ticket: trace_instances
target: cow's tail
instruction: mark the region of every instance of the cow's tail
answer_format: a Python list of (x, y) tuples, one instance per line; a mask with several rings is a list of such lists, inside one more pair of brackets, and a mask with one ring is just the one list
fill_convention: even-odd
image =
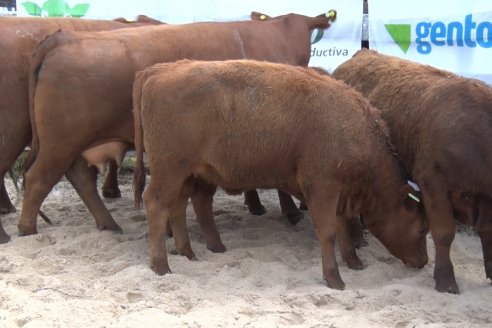
[(144, 135), (141, 116), (141, 107), (142, 89), (146, 79), (146, 71), (137, 72), (133, 87), (133, 109), (134, 117), (135, 139), (136, 163), (134, 173), (134, 179), (133, 183), (135, 208), (140, 209), (142, 201), (143, 190), (144, 190), (146, 177), (143, 157), (144, 149), (143, 139)]
[(60, 30), (50, 35), (38, 45), (32, 56), (29, 74), (29, 109), (32, 134), (32, 139), (29, 153), (26, 157), (23, 168), (23, 175), (31, 167), (37, 156), (39, 149), (39, 143), (34, 112), (34, 98), (35, 96), (39, 73), (42, 68), (43, 62), (49, 52), (50, 52), (62, 42), (68, 39), (70, 35), (69, 32), (64, 32)]

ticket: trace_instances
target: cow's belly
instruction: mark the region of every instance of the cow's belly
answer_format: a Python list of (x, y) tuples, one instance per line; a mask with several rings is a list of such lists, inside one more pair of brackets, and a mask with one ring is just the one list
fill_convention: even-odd
[(103, 173), (105, 164), (111, 160), (115, 160), (119, 167), (126, 152), (129, 148), (129, 145), (127, 143), (120, 141), (110, 141), (104, 143), (93, 146), (87, 149), (82, 152), (82, 156), (87, 160), (89, 166), (94, 166), (98, 169), (99, 173)]

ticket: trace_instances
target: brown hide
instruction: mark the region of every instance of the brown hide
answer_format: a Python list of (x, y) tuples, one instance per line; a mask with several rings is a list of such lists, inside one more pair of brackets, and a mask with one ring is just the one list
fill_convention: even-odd
[[(382, 116), (388, 123), (392, 139), (396, 146), (401, 157), (406, 173), (420, 185), (433, 238), (436, 244), (436, 290), (458, 292), (458, 288), (449, 256), (449, 247), (454, 237), (455, 229), (454, 217), (465, 223), (473, 225), (477, 231), (492, 231), (492, 213), (490, 209), (492, 190), (492, 146), (488, 140), (492, 140), (492, 89), (481, 81), (459, 77), (452, 73), (368, 50), (361, 50), (352, 58), (338, 67), (333, 73), (333, 77), (340, 79), (359, 90), (378, 108), (382, 111)], [(492, 266), (492, 258), (488, 258), (485, 265)], [(492, 277), (492, 273), (487, 273), (487, 277)]]
[[(362, 214), (368, 227), (392, 253), (411, 266), (422, 267), (427, 261), (425, 246), (425, 228), (423, 214), (417, 202), (407, 203), (406, 192), (409, 187), (403, 178), (388, 137), (386, 128), (378, 114), (361, 95), (342, 83), (309, 69), (265, 62), (242, 60), (218, 62), (184, 61), (166, 64), (158, 64), (138, 74), (134, 86), (135, 138), (138, 165), (142, 166), (142, 151), (146, 150), (152, 175), (144, 196), (149, 222), (152, 267), (160, 274), (168, 271), (167, 260), (163, 260), (161, 237), (165, 234), (166, 213), (176, 220), (176, 206), (182, 203), (181, 196), (187, 177), (194, 176), (228, 190), (247, 190), (255, 188), (275, 188), (284, 190), (306, 202), (321, 244), (324, 277), (330, 287), (344, 289), (333, 254), (337, 216), (349, 207), (360, 212), (348, 215)], [(141, 181), (136, 173), (136, 182)], [(136, 190), (137, 199), (141, 190)]]
[[(328, 28), (331, 20), (324, 15), (314, 17), (290, 14), (270, 21), (250, 21), (219, 23), (199, 23), (180, 25), (164, 25), (124, 30), (87, 33), (58, 32), (42, 43), (35, 53), (31, 82), (33, 137), (33, 154), (38, 154), (34, 164), (26, 173), (24, 202), (19, 227), (22, 234), (36, 233), (34, 216), (46, 194), (70, 167), (71, 163), (86, 149), (109, 140), (134, 143), (131, 93), (134, 76), (137, 71), (159, 62), (167, 62), (182, 58), (209, 60), (215, 59), (252, 58), (296, 65), (307, 65), (310, 57), (310, 31), (315, 28)], [(98, 214), (91, 210), (96, 219)], [(60, 154), (59, 149), (66, 150)], [(98, 208), (103, 208), (100, 202)]]
[[(95, 20), (64, 18), (5, 17), (0, 17), (0, 118), (0, 130), (2, 134), (0, 145), (0, 175), (1, 179), (0, 186), (0, 213), (16, 211), (14, 207), (10, 201), (4, 185), (4, 178), (5, 174), (22, 151), (31, 142), (31, 128), (29, 116), (28, 93), (29, 66), (33, 51), (47, 36), (59, 30), (95, 31), (117, 29), (132, 26), (142, 26), (149, 18), (142, 16), (131, 24), (105, 20)], [(0, 230), (1, 237), (3, 230)]]

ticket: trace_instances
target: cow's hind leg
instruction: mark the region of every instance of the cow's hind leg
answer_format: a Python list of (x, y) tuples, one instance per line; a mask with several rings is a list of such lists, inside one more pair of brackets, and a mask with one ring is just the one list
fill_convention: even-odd
[(171, 213), (169, 219), (169, 223), (178, 253), (178, 254), (186, 257), (191, 260), (195, 260), (196, 257), (191, 247), (191, 244), (187, 228), (186, 219), (186, 209), (191, 189), (187, 180), (184, 185), (184, 186), (180, 193), (179, 192), (175, 203), (171, 210)]
[(121, 198), (121, 192), (118, 185), (118, 166), (115, 160), (111, 160), (108, 164), (108, 170), (103, 184), (102, 191), (103, 197), (108, 198)]
[[(166, 244), (167, 234), (167, 227), (172, 226), (174, 239), (177, 234), (179, 239), (175, 240), (179, 252), (180, 245), (186, 238), (182, 237), (187, 233), (186, 228), (186, 224), (178, 221), (183, 220), (183, 216), (178, 214), (178, 210), (182, 204), (182, 200), (179, 200), (183, 185), (183, 180), (175, 179), (169, 176), (169, 179), (163, 178), (157, 170), (153, 170), (153, 175), (148, 186), (144, 191), (143, 198), (147, 215), (149, 233), (150, 255), (150, 259), (151, 267), (157, 274), (162, 275), (171, 272), (168, 265)], [(169, 222), (172, 214), (174, 215), (173, 222)], [(157, 179), (158, 175), (161, 178)], [(174, 207), (178, 204), (178, 207)]]
[(291, 196), (288, 194), (282, 191), (278, 190), (279, 201), (282, 213), (287, 216), (288, 219), (290, 223), (294, 225), (298, 223), (303, 217), (303, 213), (298, 209)]
[(115, 221), (103, 203), (97, 191), (97, 174), (94, 168), (88, 166), (86, 161), (80, 155), (70, 167), (66, 174), (67, 178), (72, 184), (82, 200), (89, 210), (95, 219), (97, 228), (101, 230), (109, 230), (121, 232), (121, 229)]
[(491, 279), (492, 282), (492, 230), (485, 230), (487, 231), (482, 231), (478, 232), (481, 241), (484, 263), (486, 278)]
[(52, 189), (55, 184), (59, 182), (63, 175), (70, 166), (70, 161), (67, 161), (66, 154), (62, 151), (45, 154), (41, 148), (37, 157), (33, 164), (27, 171), (24, 176), (24, 193), (21, 213), (18, 225), (19, 235), (29, 235), (37, 233), (36, 223), (39, 211), (42, 203)]
[(247, 205), (249, 212), (254, 215), (262, 215), (266, 213), (267, 212), (266, 208), (262, 205), (258, 194), (256, 190), (251, 190), (244, 192), (244, 201), (245, 205)]
[(335, 247), (337, 224), (337, 218), (336, 214), (338, 199), (338, 193), (312, 192), (307, 198), (307, 205), (320, 243), (322, 262), (323, 276), (329, 288), (343, 290), (345, 285), (341, 278), (338, 267), (335, 255)]
[(195, 212), (197, 221), (200, 226), (202, 234), (207, 244), (207, 248), (216, 253), (222, 253), (226, 251), (226, 248), (222, 242), (214, 220), (212, 204), (213, 204), (213, 197), (216, 190), (216, 186), (201, 179), (197, 179), (194, 190), (191, 195), (192, 202)]
[[(12, 213), (17, 210), (10, 200), (5, 184), (5, 178), (7, 173), (12, 167), (25, 148), (31, 142), (31, 130), (28, 112), (23, 110), (27, 104), (24, 104), (24, 97), (17, 97), (13, 95), (7, 95), (8, 98), (0, 99), (0, 118), (1, 116), (0, 129), (2, 136), (0, 143), (0, 214)], [(12, 85), (12, 89), (20, 87)], [(17, 109), (12, 112), (11, 109)]]
[(23, 149), (24, 149), (24, 145), (20, 144), (16, 146), (14, 150), (12, 147), (0, 147), (1, 152), (0, 173), (1, 180), (0, 183), (0, 214), (15, 213), (16, 209), (9, 197), (5, 184), (5, 180), (6, 174), (15, 162), (16, 158), (21, 154)]
[(145, 190), (143, 194), (143, 198), (147, 215), (149, 237), (150, 265), (153, 271), (159, 275), (163, 275), (171, 272), (168, 264), (166, 243), (167, 235), (167, 229), (169, 225), (170, 209), (168, 206), (163, 206), (164, 204), (160, 201), (159, 196), (160, 188), (155, 188), (151, 181), (149, 185)]

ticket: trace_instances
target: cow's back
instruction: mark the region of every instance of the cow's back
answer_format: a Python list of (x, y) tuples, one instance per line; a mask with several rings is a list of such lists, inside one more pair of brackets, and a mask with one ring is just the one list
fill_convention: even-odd
[(27, 104), (28, 94), (28, 81), (30, 62), (34, 51), (38, 45), (50, 35), (59, 30), (97, 31), (111, 29), (121, 28), (129, 26), (128, 24), (106, 20), (86, 20), (67, 18), (50, 18), (10, 17), (2, 17), (0, 20), (0, 50), (0, 70), (2, 73), (2, 79), (0, 79), (0, 109), (3, 117), (8, 117), (13, 116), (12, 119), (23, 121), (28, 117), (28, 108)]
[[(179, 153), (185, 158), (202, 158), (218, 169), (218, 175), (206, 176), (211, 181), (219, 175), (224, 180), (214, 182), (227, 188), (229, 181), (234, 181), (234, 185), (244, 183), (256, 187), (272, 188), (279, 184), (274, 180), (281, 176), (287, 176), (297, 169), (296, 165), (308, 165), (328, 181), (363, 180), (374, 171), (369, 167), (376, 162), (373, 158), (389, 151), (380, 145), (385, 143), (385, 127), (369, 119), (378, 117), (361, 95), (345, 85), (328, 77), (300, 68), (290, 68), (286, 71), (286, 66), (252, 61), (235, 61), (236, 66), (230, 62), (216, 62), (212, 65), (201, 66), (200, 61), (188, 66), (188, 60), (170, 64), (159, 64), (143, 72), (145, 76), (137, 79), (136, 84), (143, 83), (142, 100), (142, 120), (145, 137), (168, 141), (166, 150), (172, 153)], [(302, 163), (302, 158), (318, 158), (320, 162)], [(150, 153), (152, 147), (160, 147), (160, 143), (144, 146)], [(251, 167), (262, 173), (255, 177), (251, 173)], [(231, 149), (241, 149), (240, 152), (231, 152)]]
[(107, 20), (86, 20), (67, 18), (47, 18), (15, 17), (0, 17), (0, 28), (2, 32), (0, 35), (0, 45), (2, 49), (8, 49), (8, 51), (1, 51), (0, 56), (4, 59), (10, 59), (10, 63), (21, 59), (23, 64), (28, 61), (35, 47), (49, 35), (59, 30), (84, 31), (98, 31), (125, 27), (129, 24)]
[[(492, 147), (485, 140), (492, 138), (492, 130), (489, 125), (492, 120), (492, 89), (478, 80), (459, 77), (452, 73), (427, 66), (388, 56), (381, 55), (373, 51), (363, 50), (348, 61), (338, 67), (333, 73), (333, 77), (345, 81), (368, 97), (372, 104), (381, 110), (383, 118), (388, 122), (393, 139), (407, 171), (414, 176), (430, 173), (421, 171), (432, 166), (446, 175), (451, 185), (458, 185), (462, 188), (478, 189), (485, 192), (492, 183), (492, 177), (488, 169), (492, 164)], [(471, 176), (469, 172), (478, 173)], [(461, 185), (466, 181), (467, 186)]]
[[(160, 62), (170, 62), (180, 59), (213, 60), (222, 60), (247, 58), (299, 65), (305, 64), (305, 54), (309, 55), (309, 49), (289, 48), (290, 40), (285, 38), (290, 30), (284, 28), (284, 19), (267, 22), (248, 21), (219, 23), (210, 22), (178, 25), (149, 26), (109, 31), (91, 32), (61, 32), (48, 38), (36, 53), (33, 65), (33, 70), (37, 83), (35, 87), (38, 98), (50, 99), (44, 109), (33, 109), (37, 112), (45, 111), (37, 117), (44, 117), (47, 121), (53, 107), (57, 107), (61, 110), (94, 112), (85, 116), (91, 118), (82, 122), (73, 129), (80, 129), (79, 135), (83, 135), (83, 128), (90, 126), (90, 140), (84, 140), (84, 148), (99, 140), (103, 140), (116, 135), (127, 142), (133, 143), (133, 130), (131, 96), (133, 78), (137, 71)], [(71, 99), (73, 105), (68, 106), (59, 104), (66, 99)], [(51, 42), (57, 45), (47, 50), (41, 49)], [(70, 117), (70, 112), (66, 112), (62, 115), (58, 113), (56, 117)], [(85, 79), (74, 79), (73, 76), (85, 76)], [(305, 30), (305, 39), (309, 40), (309, 32)], [(57, 76), (63, 77), (63, 82), (57, 81)]]

